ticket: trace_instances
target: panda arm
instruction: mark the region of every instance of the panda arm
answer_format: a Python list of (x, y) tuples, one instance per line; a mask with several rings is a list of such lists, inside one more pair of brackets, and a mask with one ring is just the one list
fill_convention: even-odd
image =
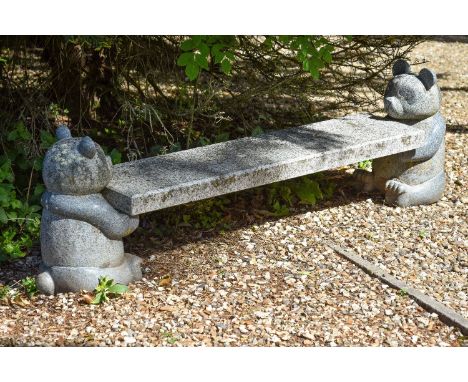
[(405, 155), (403, 159), (408, 162), (415, 161), (425, 161), (433, 157), (436, 153), (440, 147), (443, 142), (445, 135), (445, 122), (441, 116), (440, 119), (434, 121), (434, 126), (426, 141), (425, 145), (419, 148), (409, 151), (407, 155)]
[(43, 207), (58, 215), (68, 218), (84, 221), (98, 228), (110, 239), (119, 239), (130, 234), (138, 227), (138, 216), (129, 216), (116, 210), (99, 194), (77, 196), (75, 195), (66, 195), (47, 192), (43, 195), (42, 201)]

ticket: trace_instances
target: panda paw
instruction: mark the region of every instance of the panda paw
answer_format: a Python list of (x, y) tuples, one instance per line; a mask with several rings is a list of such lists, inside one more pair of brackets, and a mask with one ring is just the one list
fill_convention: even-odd
[(397, 180), (393, 179), (386, 182), (385, 187), (385, 200), (387, 204), (400, 206), (401, 207), (406, 207), (410, 205), (411, 186), (405, 184)]

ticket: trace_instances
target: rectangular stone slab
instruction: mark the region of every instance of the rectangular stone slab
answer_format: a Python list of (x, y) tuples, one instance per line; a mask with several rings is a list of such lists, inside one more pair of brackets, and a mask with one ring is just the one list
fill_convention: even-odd
[(335, 119), (266, 133), (256, 137), (249, 137), (125, 163), (114, 166), (112, 180), (104, 192), (106, 199), (116, 208), (128, 214), (135, 215), (267, 184), (359, 162), (366, 159), (380, 157), (410, 150), (422, 146), (424, 141), (424, 132), (410, 125), (410, 122), (399, 122), (363, 114), (358, 114), (339, 119)]

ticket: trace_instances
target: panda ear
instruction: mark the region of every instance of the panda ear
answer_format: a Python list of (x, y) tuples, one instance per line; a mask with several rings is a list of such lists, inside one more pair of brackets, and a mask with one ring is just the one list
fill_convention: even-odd
[(437, 80), (436, 74), (432, 70), (425, 68), (423, 68), (419, 73), (418, 77), (425, 87), (427, 91), (428, 90), (434, 85), (436, 84)]
[(97, 151), (96, 148), (95, 144), (91, 138), (87, 136), (86, 136), (84, 137), (83, 137), (78, 145), (78, 150), (81, 154), (89, 159), (91, 159), (95, 156)]
[(392, 68), (393, 76), (399, 75), (402, 74), (410, 74), (411, 72), (410, 66), (408, 62), (402, 59), (399, 59), (395, 61)]
[(60, 125), (56, 130), (55, 134), (58, 141), (59, 140), (70, 138), (72, 137), (69, 128), (65, 125)]

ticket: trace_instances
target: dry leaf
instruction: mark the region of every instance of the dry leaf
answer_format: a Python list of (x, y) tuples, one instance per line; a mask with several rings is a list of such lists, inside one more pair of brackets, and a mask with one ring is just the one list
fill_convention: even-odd
[(168, 275), (166, 276), (164, 276), (159, 282), (159, 286), (164, 287), (170, 286), (172, 282), (172, 277)]
[(172, 312), (177, 310), (177, 307), (173, 306), (169, 306), (168, 305), (160, 307), (159, 308), (160, 311), (165, 311)]
[(10, 298), (10, 303), (16, 305), (22, 306), (23, 307), (31, 304), (29, 300), (25, 298), (20, 294), (17, 294)]
[(94, 298), (95, 297), (87, 293), (85, 294), (83, 294), (79, 300), (79, 301), (87, 304), (91, 304)]

